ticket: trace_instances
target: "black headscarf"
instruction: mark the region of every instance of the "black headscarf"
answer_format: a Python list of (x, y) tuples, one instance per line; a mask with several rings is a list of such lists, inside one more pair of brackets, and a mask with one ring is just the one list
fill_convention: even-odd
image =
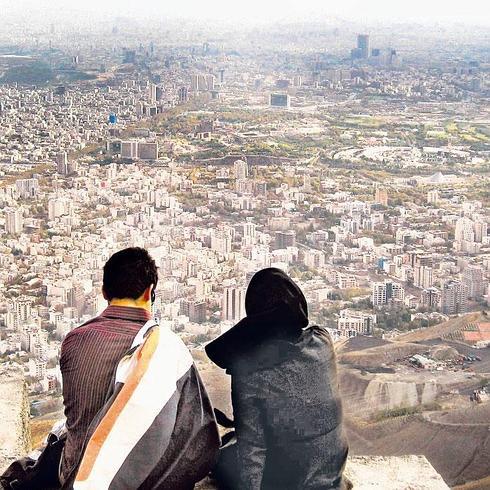
[(308, 324), (308, 312), (306, 299), (297, 284), (284, 272), (275, 268), (268, 268), (260, 271), (254, 275), (247, 289), (245, 300), (245, 308), (247, 316), (229, 330), (207, 345), (205, 349), (209, 358), (219, 366), (227, 369), (262, 343), (267, 340), (275, 338), (294, 341), (301, 335), (302, 331)]

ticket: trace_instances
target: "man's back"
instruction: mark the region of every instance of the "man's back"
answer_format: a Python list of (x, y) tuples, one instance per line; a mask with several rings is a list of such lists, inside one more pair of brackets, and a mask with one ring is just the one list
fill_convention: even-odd
[(63, 380), (63, 394), (65, 407), (66, 425), (68, 434), (62, 461), (62, 477), (64, 480), (79, 461), (88, 428), (94, 417), (104, 404), (118, 363), (130, 347), (134, 338), (143, 325), (150, 319), (150, 313), (145, 309), (119, 306), (109, 306), (101, 315), (69, 333), (62, 344), (60, 363)]

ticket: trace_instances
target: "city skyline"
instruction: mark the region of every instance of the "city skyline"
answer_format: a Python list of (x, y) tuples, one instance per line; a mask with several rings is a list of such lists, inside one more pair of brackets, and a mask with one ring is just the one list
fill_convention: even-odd
[[(386, 2), (345, 3), (319, 8), (320, 2), (245, 3), (235, 10), (223, 2), (183, 2), (154, 10), (155, 3), (108, 2), (101, 6), (90, 0), (85, 4), (55, 1), (32, 7), (34, 2), (9, 3), (0, 37), (0, 386), (0, 417), (8, 412), (17, 427), (38, 429), (63, 416), (59, 362), (62, 342), (72, 331), (101, 313), (108, 305), (102, 293), (104, 265), (114, 252), (135, 246), (147, 248), (159, 270), (152, 311), (161, 328), (171, 330), (182, 339), (194, 357), (215, 407), (229, 411), (225, 375), (207, 360), (204, 347), (246, 316), (245, 294), (255, 272), (275, 266), (292, 278), (307, 298), (309, 324), (326, 328), (337, 354), (340, 386), (353, 454), (424, 454), (451, 487), (488, 478), (488, 463), (490, 395), (490, 70), (486, 4), (474, 2), (472, 12), (467, 5), (417, 1), (395, 8)], [(0, 454), (0, 465), (17, 456), (15, 442)], [(474, 15), (479, 15), (480, 26), (467, 27)], [(10, 397), (18, 385), (25, 397)]]

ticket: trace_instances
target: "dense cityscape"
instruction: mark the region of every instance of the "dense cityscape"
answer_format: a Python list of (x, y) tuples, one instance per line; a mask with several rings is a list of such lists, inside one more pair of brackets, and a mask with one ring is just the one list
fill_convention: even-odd
[[(80, 28), (52, 23), (27, 33), (8, 23), (0, 38), (0, 287), (0, 376), (20, 366), (28, 383), (31, 416), (45, 415), (61, 409), (58, 358), (63, 336), (104, 309), (101, 289), (103, 265), (114, 252), (129, 246), (147, 247), (160, 269), (154, 312), (162, 325), (178, 333), (203, 365), (202, 347), (243, 317), (245, 288), (256, 270), (272, 266), (288, 272), (306, 293), (312, 322), (327, 327), (336, 344), (367, 342), (368, 351), (396, 339), (415, 343), (417, 335), (434, 326), (455, 325), (440, 337), (453, 354), (439, 358), (430, 346), (373, 359), (353, 359), (355, 348), (343, 352), (346, 374), (357, 368), (374, 374), (380, 365), (403, 381), (419, 377), (443, 387), (420, 399), (415, 392), (377, 407), (381, 410), (431, 403), (442, 393), (453, 409), (469, 406), (468, 393), (487, 402), (490, 325), (486, 310), (490, 301), (490, 86), (489, 33), (482, 27), (467, 31), (458, 26), (422, 37), (422, 26), (373, 27), (334, 23), (298, 24), (232, 32), (230, 28), (212, 29), (183, 23), (153, 24), (122, 18)], [(475, 479), (486, 475), (475, 470)]]

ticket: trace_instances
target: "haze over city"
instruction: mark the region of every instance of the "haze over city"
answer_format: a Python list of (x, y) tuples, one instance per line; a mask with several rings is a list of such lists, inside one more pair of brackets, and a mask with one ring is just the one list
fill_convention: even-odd
[(270, 0), (265, 2), (258, 0), (250, 0), (246, 2), (232, 2), (224, 0), (213, 0), (205, 2), (194, 0), (185, 0), (177, 2), (163, 2), (155, 0), (143, 0), (139, 2), (132, 0), (110, 0), (102, 2), (87, 0), (81, 4), (77, 1), (46, 0), (41, 3), (30, 0), (21, 0), (17, 2), (2, 0), (0, 5), (4, 13), (15, 12), (25, 14), (32, 11), (43, 12), (46, 17), (68, 15), (73, 10), (96, 16), (129, 16), (133, 18), (139, 18), (151, 16), (192, 19), (197, 21), (210, 20), (249, 23), (271, 24), (279, 21), (294, 22), (306, 20), (320, 22), (324, 19), (352, 20), (359, 22), (417, 22), (428, 24), (460, 23), (486, 25), (490, 24), (490, 8), (486, 0), (473, 0), (466, 2), (451, 0), (415, 0), (410, 2), (383, 0), (362, 1), (358, 0), (346, 0), (339, 2), (320, 0), (308, 0), (300, 2), (292, 0)]
[[(205, 346), (245, 318), (245, 293), (255, 272), (274, 267), (292, 277), (307, 299), (310, 325), (324, 326), (334, 345), (352, 464), (389, 480), (386, 468), (399, 467), (400, 488), (489, 489), (490, 407), (490, 9), (489, 1), (247, 1), (66, 1), (0, 0), (3, 21), (0, 41), (0, 416), (12, 430), (0, 433), (0, 469), (40, 444), (50, 427), (63, 416), (62, 378), (59, 363), (63, 339), (107, 307), (102, 291), (104, 263), (118, 250), (135, 246), (147, 249), (159, 268), (152, 313), (162, 327), (178, 335), (190, 351), (215, 406), (232, 416), (228, 376), (205, 355)], [(432, 476), (429, 483), (421, 481), (420, 474)]]

